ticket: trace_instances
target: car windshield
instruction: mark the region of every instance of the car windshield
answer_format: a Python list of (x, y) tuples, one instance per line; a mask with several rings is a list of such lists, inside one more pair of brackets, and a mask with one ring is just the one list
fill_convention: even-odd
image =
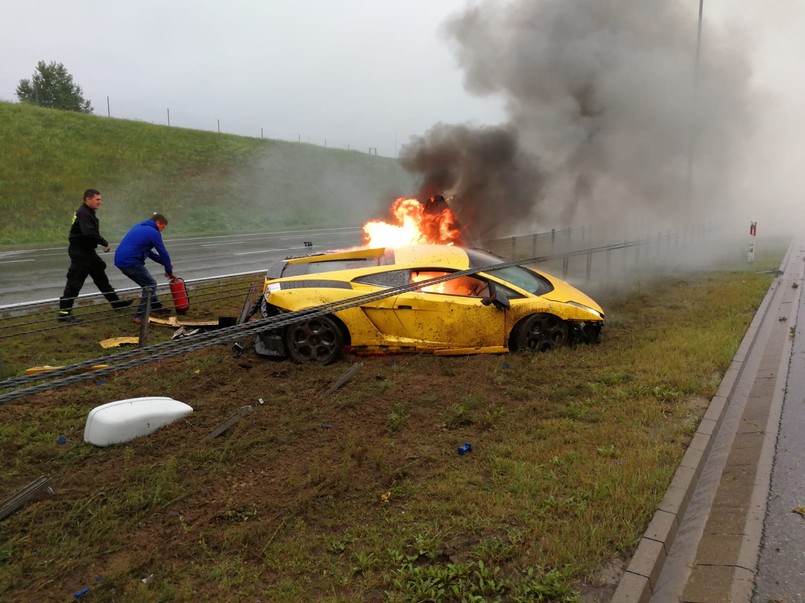
[[(543, 295), (553, 290), (551, 283), (545, 278), (533, 271), (521, 266), (510, 266), (504, 268), (484, 270), (485, 273), (518, 287), (535, 295)], [(478, 268), (506, 262), (504, 259), (484, 251), (476, 250), (467, 250), (471, 267)]]

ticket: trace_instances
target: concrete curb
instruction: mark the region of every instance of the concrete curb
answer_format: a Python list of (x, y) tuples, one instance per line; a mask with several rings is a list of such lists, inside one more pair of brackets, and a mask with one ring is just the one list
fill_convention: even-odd
[[(763, 441), (754, 487), (751, 498), (751, 511), (747, 517), (744, 529), (745, 537), (742, 542), (739, 555), (739, 566), (752, 575), (748, 583), (737, 575), (733, 582), (731, 592), (731, 601), (749, 603), (752, 596), (763, 534), (763, 529), (766, 513), (782, 412), (786, 394), (786, 387), (775, 387), (765, 430), (766, 436)], [(785, 375), (787, 384), (794, 342), (792, 337), (787, 337), (776, 375)], [(803, 267), (800, 261), (796, 275), (786, 274), (786, 282), (797, 285), (796, 293), (792, 302), (792, 308), (796, 312), (799, 308), (802, 295)], [(795, 240), (791, 248), (797, 244)]]
[[(737, 351), (705, 413), (660, 504), (643, 536), (609, 603), (648, 603), (657, 585), (657, 580), (674, 541), (704, 465), (744, 367), (744, 362), (755, 344), (760, 326), (768, 313), (780, 283), (779, 279), (773, 282), (758, 309)], [(789, 248), (781, 264), (781, 271), (788, 264), (793, 248), (793, 243)], [(761, 525), (763, 518), (762, 513), (759, 517)]]

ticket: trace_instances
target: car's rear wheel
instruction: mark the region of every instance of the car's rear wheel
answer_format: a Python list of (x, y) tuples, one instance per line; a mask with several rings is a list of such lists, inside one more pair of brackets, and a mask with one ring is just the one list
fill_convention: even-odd
[(327, 316), (313, 318), (303, 322), (290, 325), (287, 329), (285, 335), (285, 342), (287, 350), (292, 360), (299, 363), (329, 364), (336, 361), (342, 353), (344, 344), (344, 337), (337, 323), (331, 318)]
[(523, 351), (547, 351), (568, 344), (568, 326), (566, 322), (552, 314), (536, 314), (526, 318), (520, 325), (515, 338), (516, 349)]

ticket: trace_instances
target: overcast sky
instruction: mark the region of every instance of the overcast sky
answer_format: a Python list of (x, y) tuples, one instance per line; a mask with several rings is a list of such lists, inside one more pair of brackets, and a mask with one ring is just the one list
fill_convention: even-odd
[(62, 62), (92, 102), (96, 114), (107, 115), (107, 95), (112, 116), (130, 117), (165, 124), (169, 108), (172, 125), (216, 129), (219, 119), (222, 131), (241, 134), (277, 138), (352, 149), (376, 148), (380, 155), (395, 156), (395, 146), (439, 121), (495, 123), (503, 119), (500, 99), (481, 99), (469, 95), (462, 89), (462, 74), (441, 31), (442, 22), (464, 6), (464, 0), (227, 0), (115, 1), (101, 0), (4, 0), (0, 40), (0, 99), (15, 100), (15, 89), (21, 78), (30, 78), (38, 60)]
[[(466, 0), (170, 0), (107, 1), (101, 0), (4, 0), (0, 40), (0, 100), (16, 100), (14, 91), (20, 79), (30, 77), (38, 60), (62, 62), (91, 101), (97, 114), (107, 115), (107, 96), (112, 115), (165, 123), (169, 108), (172, 125), (216, 129), (241, 134), (286, 139), (358, 149), (376, 148), (381, 155), (394, 156), (397, 148), (412, 135), (418, 135), (437, 122), (491, 124), (505, 120), (501, 98), (480, 98), (467, 93), (462, 86), (463, 76), (442, 26), (445, 20), (473, 3)], [(794, 52), (802, 60), (803, 11), (796, 0), (780, 0), (767, 8), (758, 0), (707, 0), (704, 19), (731, 19), (756, 26), (751, 52), (762, 60), (764, 72), (757, 77), (771, 89), (800, 84), (786, 71)], [(687, 0), (691, 11), (695, 15), (697, 0)]]

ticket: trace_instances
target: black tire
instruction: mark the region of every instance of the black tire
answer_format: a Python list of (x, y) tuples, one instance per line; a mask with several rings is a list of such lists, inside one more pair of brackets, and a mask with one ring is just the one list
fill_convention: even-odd
[(551, 314), (535, 314), (524, 319), (518, 327), (514, 341), (516, 351), (548, 351), (566, 345), (568, 341), (568, 326), (565, 321)]
[(334, 362), (342, 355), (344, 344), (344, 335), (335, 320), (328, 316), (324, 316), (291, 325), (285, 331), (285, 344), (292, 361), (299, 363), (312, 363), (326, 365)]

